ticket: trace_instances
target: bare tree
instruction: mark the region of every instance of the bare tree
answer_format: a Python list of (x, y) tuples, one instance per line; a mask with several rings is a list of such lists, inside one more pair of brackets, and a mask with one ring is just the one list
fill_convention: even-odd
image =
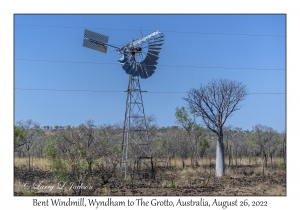
[(223, 139), (223, 127), (226, 121), (231, 114), (241, 108), (240, 102), (244, 100), (247, 94), (246, 86), (239, 82), (231, 80), (223, 79), (209, 81), (207, 86), (200, 85), (199, 89), (192, 88), (188, 93), (188, 97), (183, 99), (187, 101), (190, 108), (196, 115), (201, 117), (205, 125), (213, 132), (218, 136), (216, 151), (216, 176), (223, 176), (225, 172), (224, 148)]
[(276, 148), (276, 144), (279, 144), (275, 142), (276, 136), (276, 132), (273, 128), (259, 124), (258, 124), (253, 127), (253, 129), (255, 134), (255, 138), (254, 140), (258, 151), (262, 159), (263, 173), (264, 176), (265, 168), (269, 167), (268, 166), (268, 160), (269, 156), (273, 157), (273, 153), (275, 153)]
[(184, 160), (188, 157), (189, 151), (189, 146), (188, 148), (189, 142), (189, 141), (183, 129), (178, 128), (174, 127), (172, 128), (173, 136), (172, 134), (173, 140), (174, 144), (175, 142), (176, 152), (176, 156), (177, 154), (180, 158), (182, 162), (182, 166), (183, 168), (185, 167), (185, 163)]
[(223, 139), (225, 147), (224, 150), (225, 148), (225, 155), (228, 155), (228, 166), (232, 165), (233, 163), (232, 164), (233, 158), (233, 145), (234, 147), (232, 140), (234, 134), (233, 130), (234, 130), (233, 126), (229, 125), (231, 126), (225, 126), (223, 130), (224, 134), (223, 136), (224, 140)]
[(171, 165), (171, 157), (172, 159), (175, 155), (176, 151), (176, 146), (174, 142), (174, 136), (176, 135), (171, 128), (162, 128), (157, 135), (157, 139), (154, 141), (152, 141), (152, 151), (155, 152), (156, 156), (154, 157), (159, 157), (162, 159), (166, 160), (166, 164), (167, 166)]
[(285, 131), (279, 134), (280, 135), (279, 148), (279, 153), (282, 158), (283, 158), (283, 162), (286, 163), (286, 133)]
[(29, 120), (17, 122), (17, 125), (20, 130), (22, 130), (22, 132), (24, 135), (24, 146), (28, 159), (28, 170), (32, 169), (31, 168), (31, 153), (32, 147), (35, 141), (40, 138), (44, 135), (44, 133), (40, 128), (39, 124), (30, 119)]

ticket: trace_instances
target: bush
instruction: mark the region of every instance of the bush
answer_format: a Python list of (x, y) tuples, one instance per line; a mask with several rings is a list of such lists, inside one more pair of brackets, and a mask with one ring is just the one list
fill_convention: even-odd
[(102, 196), (110, 196), (111, 194), (111, 192), (109, 188), (103, 188), (101, 195)]
[(172, 182), (169, 187), (171, 188), (175, 188), (175, 183)]
[(34, 191), (30, 190), (24, 190), (22, 195), (25, 196), (35, 196), (36, 195)]
[(279, 169), (284, 170), (285, 170), (286, 166), (287, 165), (283, 162), (281, 162), (278, 167)]
[(46, 144), (47, 158), (51, 161), (50, 168), (54, 173), (57, 180), (60, 181), (66, 181), (67, 179), (67, 169), (66, 165), (62, 162), (61, 158), (58, 153), (56, 149), (57, 145), (57, 143), (55, 140), (51, 140), (53, 141), (50, 141)]

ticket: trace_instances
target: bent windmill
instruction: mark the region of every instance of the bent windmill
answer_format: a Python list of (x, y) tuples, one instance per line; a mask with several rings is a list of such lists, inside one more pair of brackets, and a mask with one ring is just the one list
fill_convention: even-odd
[(140, 168), (142, 165), (154, 175), (153, 162), (148, 133), (148, 127), (144, 111), (142, 96), (142, 92), (140, 88), (139, 78), (147, 79), (154, 74), (161, 49), (164, 40), (164, 36), (162, 32), (156, 31), (137, 40), (133, 40), (121, 48), (108, 44), (108, 36), (100, 34), (87, 30), (85, 30), (84, 35), (83, 46), (100, 52), (106, 53), (108, 47), (112, 47), (116, 49), (118, 53), (124, 55), (118, 61), (122, 66), (123, 70), (129, 75), (129, 80), (127, 92), (126, 108), (123, 131), (122, 150), (122, 156), (120, 162), (122, 172), (126, 178), (129, 171), (133, 170), (134, 167)]

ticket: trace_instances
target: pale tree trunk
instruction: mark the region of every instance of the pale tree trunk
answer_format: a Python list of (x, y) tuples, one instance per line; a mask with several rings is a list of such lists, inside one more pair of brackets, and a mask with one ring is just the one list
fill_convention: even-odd
[(28, 170), (30, 170), (30, 153), (28, 151)]
[(185, 167), (185, 163), (183, 158), (181, 158), (182, 162), (182, 167), (184, 168)]
[(216, 147), (216, 176), (219, 177), (223, 176), (225, 172), (225, 168), (224, 149), (223, 139), (221, 135), (218, 138), (217, 144)]

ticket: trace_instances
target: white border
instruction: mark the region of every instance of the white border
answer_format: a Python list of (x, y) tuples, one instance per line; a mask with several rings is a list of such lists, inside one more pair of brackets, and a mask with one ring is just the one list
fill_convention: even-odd
[[(298, 86), (299, 80), (299, 52), (299, 17), (299, 10), (296, 1), (261, 0), (239, 1), (241, 0), (229, 1), (198, 1), (166, 1), (164, 2), (156, 0), (148, 1), (84, 1), (68, 1), (56, 0), (48, 1), (29, 0), (25, 1), (17, 0), (14, 1), (2, 0), (0, 4), (1, 42), (1, 52), (0, 86), (1, 96), (0, 123), (1, 133), (5, 132), (1, 137), (1, 180), (0, 185), (1, 205), (3, 209), (32, 208), (32, 198), (16, 197), (13, 196), (13, 137), (13, 22), (14, 14), (19, 13), (90, 13), (98, 14), (101, 13), (151, 13), (192, 13), (199, 14), (210, 13), (217, 14), (236, 13), (241, 14), (248, 13), (248, 14), (259, 13), (263, 14), (270, 13), (276, 13), (287, 14), (287, 119), (287, 150), (288, 156), (287, 197), (249, 197), (249, 200), (267, 200), (269, 205), (266, 209), (271, 209), (289, 206), (294, 207), (298, 206), (298, 197), (296, 193), (299, 188), (299, 183), (294, 174), (299, 172), (299, 164), (296, 163), (297, 157), (296, 149), (299, 144), (298, 136), (296, 132), (298, 128), (299, 106), (298, 98), (300, 94)], [(229, 200), (233, 197), (217, 197), (223, 200)], [(238, 199), (245, 199), (248, 197), (238, 197)], [(112, 197), (122, 199), (127, 200), (128, 198)], [(213, 197), (207, 197), (208, 200), (213, 200)], [(175, 201), (179, 198), (170, 197)], [(128, 197), (131, 199), (137, 199), (134, 197)], [(152, 197), (147, 197), (148, 201)]]

